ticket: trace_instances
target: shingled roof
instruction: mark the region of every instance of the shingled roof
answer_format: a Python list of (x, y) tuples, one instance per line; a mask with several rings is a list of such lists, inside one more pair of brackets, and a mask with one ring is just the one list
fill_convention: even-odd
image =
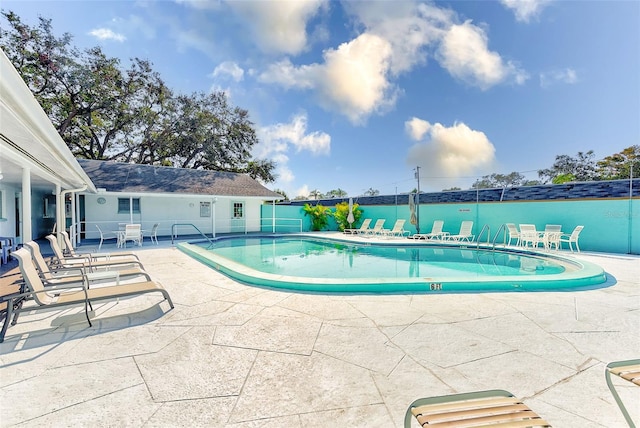
[[(448, 191), (425, 193), (421, 192), (419, 199), (421, 204), (460, 203), (515, 201), (537, 201), (560, 200), (595, 199), (606, 198), (627, 198), (631, 195), (634, 199), (640, 197), (640, 179), (633, 179), (630, 190), (630, 180), (597, 181), (529, 186), (472, 190)], [(396, 195), (364, 196), (353, 197), (353, 201), (361, 205), (383, 205), (408, 204), (408, 193)], [(293, 201), (280, 202), (280, 204), (301, 205), (308, 203), (314, 204), (319, 203), (326, 206), (330, 206), (340, 202), (348, 201), (348, 198), (334, 198), (332, 199)]]
[(258, 182), (245, 174), (204, 170), (200, 170), (149, 165), (132, 164), (110, 161), (78, 159), (79, 164), (92, 181), (96, 188), (103, 188), (110, 192), (165, 194), (180, 194), (222, 196), (257, 197), (280, 199), (280, 195), (268, 189)]

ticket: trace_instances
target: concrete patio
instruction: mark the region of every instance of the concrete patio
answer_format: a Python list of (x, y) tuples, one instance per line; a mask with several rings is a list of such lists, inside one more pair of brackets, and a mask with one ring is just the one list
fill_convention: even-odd
[[(517, 395), (555, 427), (622, 427), (627, 426), (605, 383), (604, 368), (607, 362), (640, 358), (640, 257), (581, 253), (575, 257), (598, 264), (608, 272), (612, 286), (596, 290), (572, 292), (391, 295), (332, 295), (296, 293), (246, 286), (200, 264), (167, 243), (156, 247), (147, 243), (137, 252), (148, 272), (168, 290), (176, 306), (172, 311), (159, 295), (149, 295), (95, 305), (94, 327), (88, 327), (81, 308), (23, 313), (0, 347), (0, 426), (184, 427), (401, 427), (406, 408), (415, 398), (486, 389), (505, 389)], [(640, 421), (640, 388), (620, 380), (616, 384), (634, 420)]]

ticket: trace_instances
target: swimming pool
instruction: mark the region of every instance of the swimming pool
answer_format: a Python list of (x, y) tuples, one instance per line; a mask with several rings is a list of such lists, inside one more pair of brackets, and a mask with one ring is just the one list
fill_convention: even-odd
[(212, 243), (183, 243), (178, 246), (182, 251), (237, 280), (254, 285), (305, 291), (338, 292), (455, 292), (564, 290), (598, 286), (607, 280), (602, 268), (593, 264), (556, 255), (517, 250), (496, 250), (477, 248), (475, 244), (463, 246), (420, 244), (401, 242), (377, 244), (295, 235), (267, 236), (220, 238)]

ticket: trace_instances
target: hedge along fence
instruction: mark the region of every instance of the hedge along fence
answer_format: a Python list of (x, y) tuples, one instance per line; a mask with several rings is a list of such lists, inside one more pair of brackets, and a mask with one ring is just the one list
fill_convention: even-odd
[[(581, 250), (625, 254), (640, 254), (640, 197), (632, 198), (585, 199), (573, 200), (443, 203), (419, 203), (419, 226), (422, 233), (430, 232), (434, 220), (444, 220), (444, 231), (454, 234), (458, 232), (462, 221), (471, 219), (474, 223), (473, 233), (477, 236), (484, 225), (488, 225), (491, 233), (490, 239), (485, 231), (480, 239), (483, 243), (493, 239), (503, 223), (527, 224), (535, 224), (538, 230), (543, 230), (546, 224), (560, 224), (564, 233), (569, 233), (578, 225), (584, 225), (579, 242)], [(405, 229), (415, 234), (417, 228), (409, 223), (410, 213), (408, 204), (399, 205), (364, 205), (360, 198), (360, 207), (363, 211), (361, 219), (370, 218), (374, 221), (380, 218), (386, 219), (385, 228), (391, 228), (397, 219), (406, 219)], [(287, 205), (275, 205), (276, 232), (290, 232), (294, 230), (281, 225), (279, 219), (301, 219), (303, 231), (311, 231), (310, 217), (304, 215), (301, 206)], [(263, 231), (270, 233), (274, 209), (271, 205), (263, 205), (262, 210)], [(330, 219), (327, 230), (338, 230), (336, 222)], [(333, 205), (321, 200), (323, 205), (335, 210), (335, 204), (343, 200), (336, 200)], [(503, 231), (495, 242), (503, 243)]]

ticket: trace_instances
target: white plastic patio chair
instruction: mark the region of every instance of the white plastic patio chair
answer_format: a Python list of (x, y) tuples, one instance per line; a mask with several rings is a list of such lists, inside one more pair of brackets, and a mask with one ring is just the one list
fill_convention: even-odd
[(126, 224), (124, 233), (122, 239), (121, 245), (125, 247), (128, 240), (139, 246), (142, 246), (143, 234), (142, 236), (141, 224)]
[(579, 236), (584, 227), (584, 226), (580, 225), (575, 227), (571, 234), (562, 234), (559, 239), (559, 243), (566, 242), (568, 245), (572, 253), (574, 251), (573, 244), (575, 245), (577, 252), (581, 252), (578, 244)]
[(519, 231), (514, 223), (506, 223), (505, 225), (507, 228), (508, 235), (508, 239), (507, 243), (508, 245), (512, 245), (512, 241), (514, 240), (516, 241), (515, 245), (518, 246), (520, 245), (521, 236)]

